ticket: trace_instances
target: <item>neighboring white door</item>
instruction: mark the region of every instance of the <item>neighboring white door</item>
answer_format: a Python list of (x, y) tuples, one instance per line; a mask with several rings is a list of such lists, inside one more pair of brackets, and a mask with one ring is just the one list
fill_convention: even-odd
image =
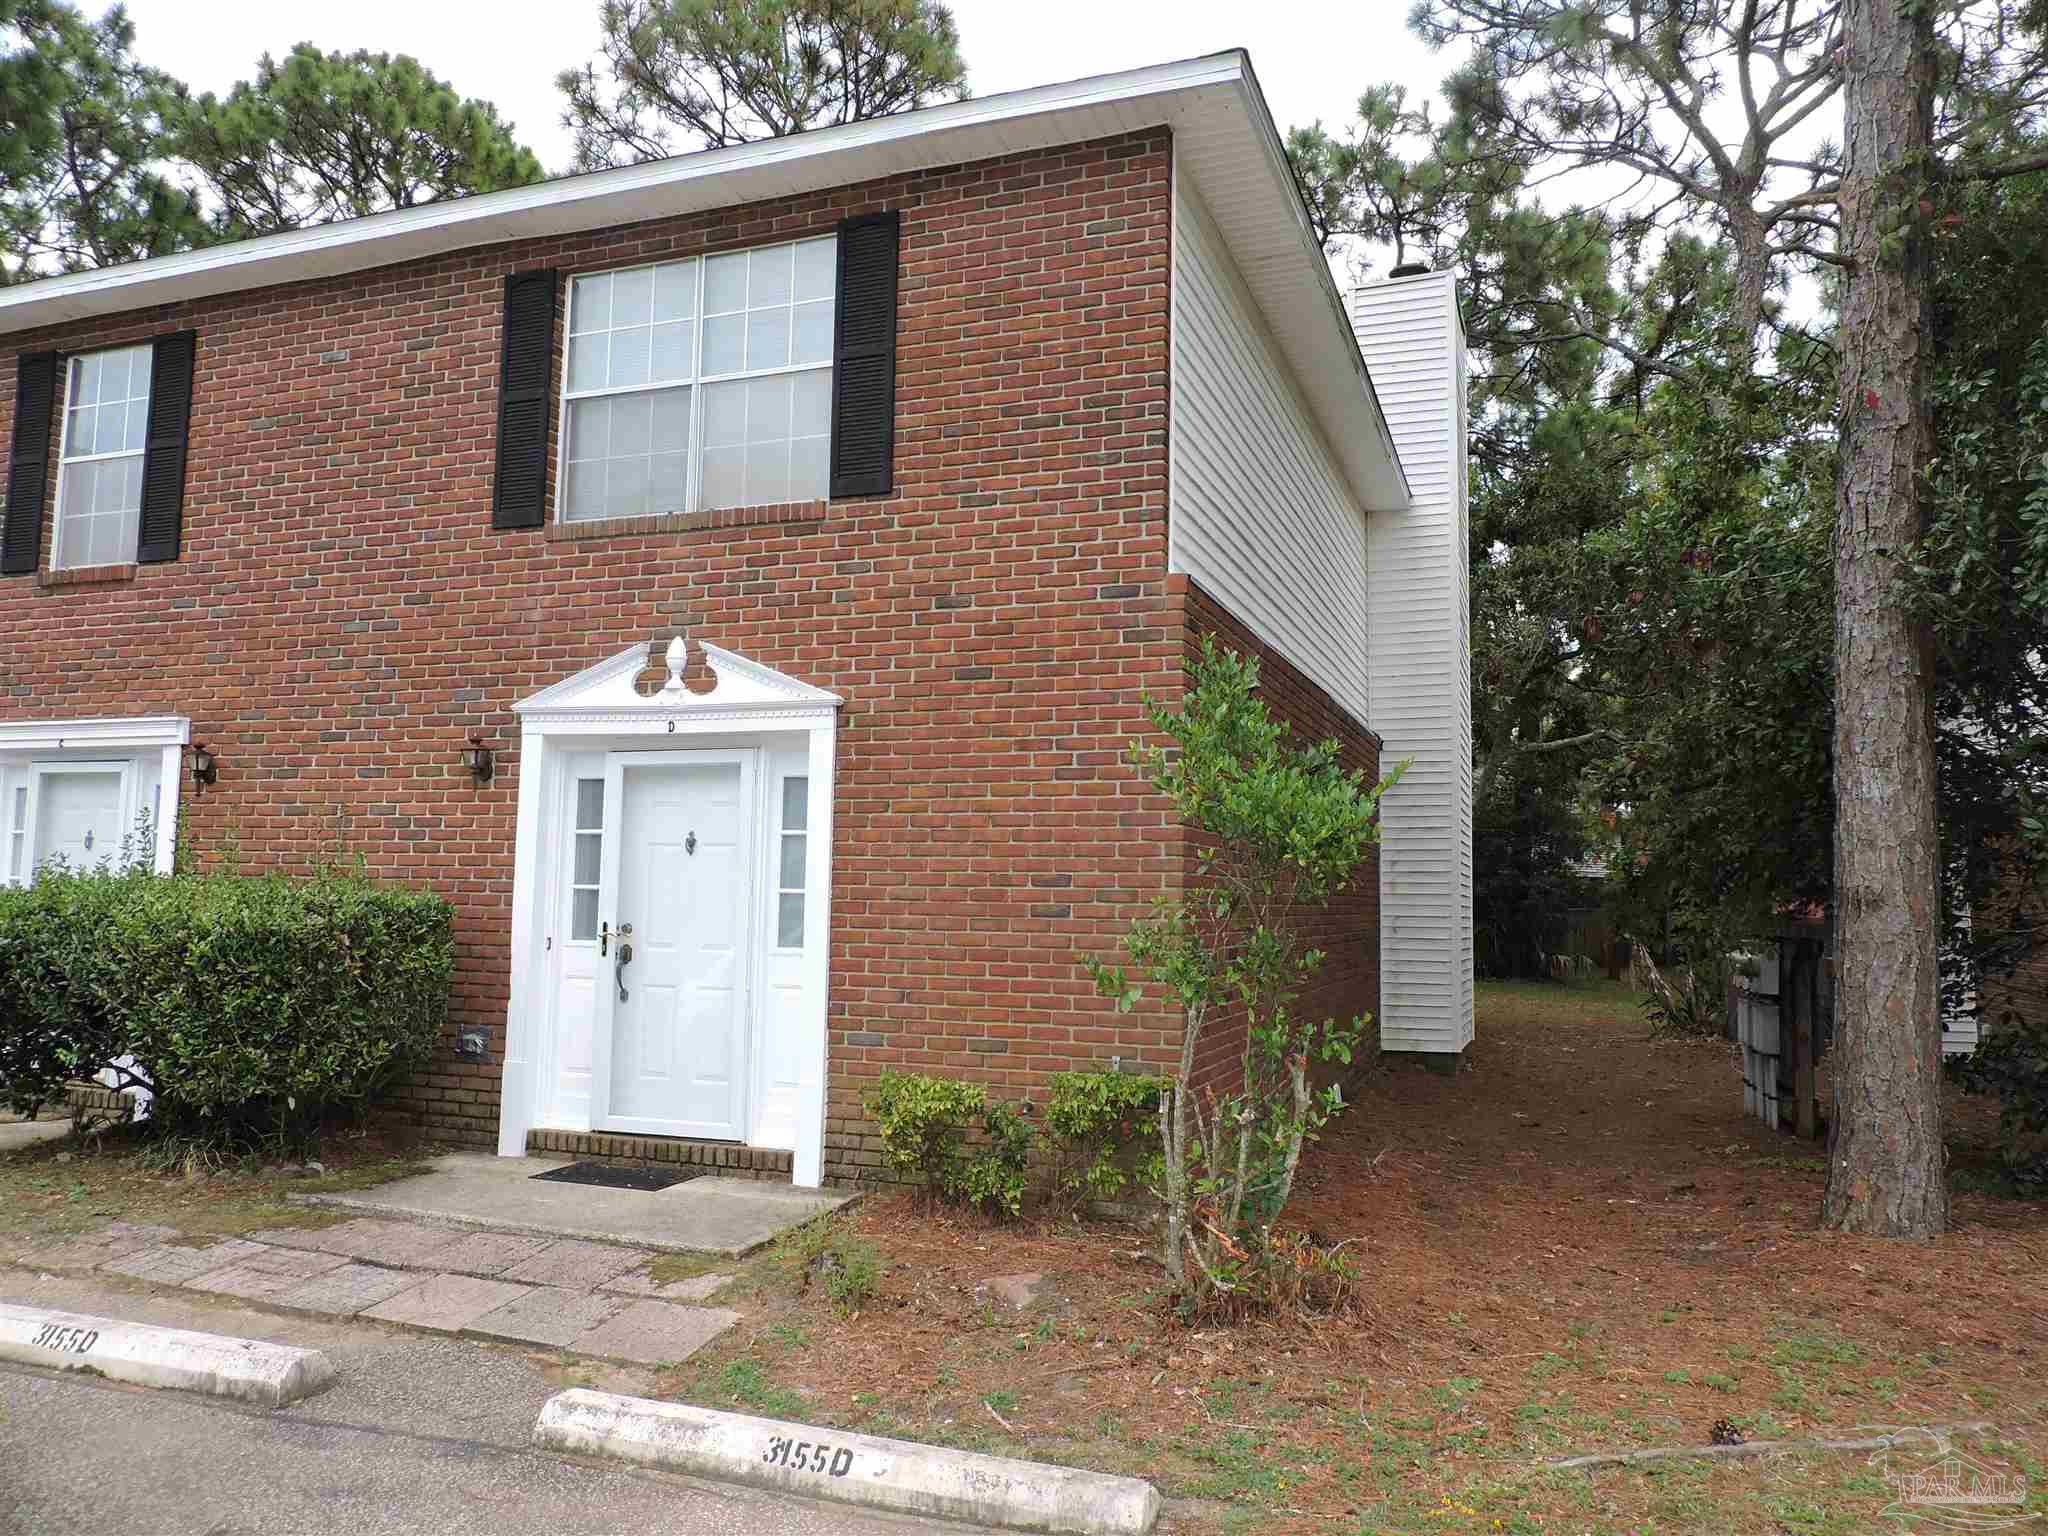
[(745, 1135), (746, 1039), (754, 781), (754, 753), (613, 754), (608, 763), (604, 824), (619, 831), (603, 840), (595, 1088), (602, 1095), (602, 1129), (740, 1141)]
[(37, 868), (60, 860), (73, 871), (90, 870), (105, 862), (119, 862), (123, 834), (128, 768), (119, 763), (70, 766), (39, 766), (35, 774), (34, 863)]

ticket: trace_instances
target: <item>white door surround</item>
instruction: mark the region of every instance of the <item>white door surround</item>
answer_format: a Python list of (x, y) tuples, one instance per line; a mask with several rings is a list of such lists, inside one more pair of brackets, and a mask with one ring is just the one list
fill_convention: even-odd
[[(189, 719), (181, 716), (18, 721), (0, 720), (0, 884), (28, 881), (37, 865), (59, 852), (74, 866), (97, 864), (102, 856), (118, 857), (145, 815), (150, 821), (150, 847), (126, 849), (128, 857), (167, 874), (174, 866), (183, 750), (192, 737)], [(108, 794), (80, 797), (89, 785)]]
[[(522, 1156), (532, 1128), (705, 1135), (687, 1124), (718, 1126), (702, 1110), (729, 1087), (736, 1139), (793, 1150), (793, 1183), (814, 1187), (822, 1181), (831, 829), (838, 697), (714, 646), (703, 646), (716, 686), (698, 694), (682, 684), (687, 645), (680, 636), (666, 646), (667, 683), (649, 695), (637, 688), (650, 648), (636, 645), (514, 705), (521, 727), (510, 977), (498, 1143), (500, 1155)], [(734, 891), (722, 926), (678, 928), (693, 899), (672, 889), (652, 932), (619, 902), (646, 901), (646, 882), (699, 878), (715, 858), (731, 858), (734, 871), (706, 880)], [(660, 1053), (720, 1016), (722, 946), (731, 946), (732, 1057), (701, 1051), (671, 1060)], [(696, 852), (673, 850), (668, 822), (695, 818)], [(677, 1112), (645, 1113), (672, 1069)], [(682, 1027), (675, 994), (638, 997), (639, 987), (694, 989)], [(621, 1094), (620, 1040), (640, 1052)], [(661, 1030), (649, 1035), (647, 1002), (669, 1009)], [(681, 939), (700, 947), (686, 966), (672, 948)], [(616, 943), (635, 946), (622, 967)]]

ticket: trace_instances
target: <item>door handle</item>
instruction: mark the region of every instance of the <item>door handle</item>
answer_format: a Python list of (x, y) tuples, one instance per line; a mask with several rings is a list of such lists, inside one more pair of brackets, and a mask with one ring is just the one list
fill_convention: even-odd
[[(628, 1001), (628, 993), (623, 981), (623, 973), (625, 966), (629, 964), (632, 958), (632, 946), (626, 942), (620, 943), (615, 961), (615, 982), (617, 986), (619, 1002)], [(622, 927), (621, 932), (628, 931)]]

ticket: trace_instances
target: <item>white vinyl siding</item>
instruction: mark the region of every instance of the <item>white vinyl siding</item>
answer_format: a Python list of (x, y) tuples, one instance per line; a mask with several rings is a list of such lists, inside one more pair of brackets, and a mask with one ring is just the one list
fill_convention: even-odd
[(630, 517), (824, 498), (827, 492), (837, 240), (825, 238), (579, 276), (571, 284), (563, 375), (562, 516), (567, 521)]
[[(1255, 633), (1317, 682), (1362, 725), (1371, 725), (1366, 519), (1194, 185), (1183, 169), (1175, 178), (1174, 268), (1170, 458), (1169, 569), (1188, 575)], [(1368, 403), (1360, 399), (1360, 431), (1370, 430)]]
[(1382, 805), (1381, 893), (1383, 1049), (1456, 1053), (1472, 1039), (1472, 766), (1464, 344), (1451, 275), (1439, 273), (1369, 284), (1353, 294), (1353, 324), (1411, 488), (1412, 504), (1401, 512), (1374, 512), (1370, 526), (1373, 727), (1383, 736), (1385, 763), (1413, 760), (1405, 777)]
[(153, 352), (148, 344), (71, 357), (66, 370), (52, 568), (65, 569), (131, 563), (137, 558), (139, 511)]

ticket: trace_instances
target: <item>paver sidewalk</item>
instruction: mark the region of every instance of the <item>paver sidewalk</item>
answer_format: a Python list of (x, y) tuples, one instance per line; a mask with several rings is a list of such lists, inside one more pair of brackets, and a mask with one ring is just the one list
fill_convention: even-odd
[(485, 1232), (460, 1232), (391, 1219), (365, 1218), (322, 1229), (280, 1229), (203, 1243), (184, 1242), (172, 1229), (116, 1223), (96, 1233), (20, 1255), (16, 1262), (40, 1270), (105, 1273), (193, 1291), (229, 1296), (276, 1309), (337, 1318), (354, 1317), (433, 1332), (541, 1345), (622, 1362), (656, 1365), (683, 1360), (738, 1321), (734, 1311), (703, 1305), (731, 1276), (714, 1273), (662, 1284), (646, 1273), (652, 1251), (572, 1239)]

